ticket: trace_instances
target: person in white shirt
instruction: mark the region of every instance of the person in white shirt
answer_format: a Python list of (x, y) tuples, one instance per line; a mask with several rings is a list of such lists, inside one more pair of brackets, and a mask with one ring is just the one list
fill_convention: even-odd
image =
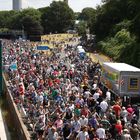
[(122, 135), (121, 136), (121, 140), (133, 140), (130, 134), (129, 135), (129, 130), (128, 129), (124, 129)]
[(76, 140), (89, 140), (89, 135), (87, 131), (87, 127), (85, 126), (84, 125), (82, 131), (79, 132), (76, 138)]
[(75, 115), (74, 120), (72, 123), (72, 126), (75, 133), (79, 133), (80, 129), (81, 129), (81, 125), (77, 117)]
[(82, 116), (79, 120), (79, 121), (81, 125), (81, 127), (84, 126), (88, 125), (88, 118), (86, 118), (83, 114)]
[(96, 133), (99, 138), (99, 139), (104, 140), (105, 140), (106, 137), (105, 130), (100, 123), (98, 130), (97, 128)]
[(108, 108), (108, 104), (106, 100), (103, 100), (100, 104), (101, 111), (101, 115), (104, 116), (104, 114), (107, 110)]
[(124, 121), (127, 122), (127, 119), (128, 113), (125, 107), (122, 107), (122, 109), (120, 115), (122, 118), (123, 116)]
[(95, 81), (93, 85), (93, 90), (96, 90), (97, 86), (97, 83)]
[(108, 108), (108, 102), (107, 104), (106, 100), (104, 100), (100, 103), (100, 107), (103, 112), (106, 112)]
[(44, 100), (43, 95), (41, 91), (40, 93), (38, 93), (37, 99), (38, 105), (42, 105), (43, 103), (43, 98)]
[(96, 102), (99, 97), (101, 95), (97, 92), (95, 92), (93, 96), (93, 98)]
[(87, 98), (89, 98), (90, 94), (91, 95), (90, 91), (85, 91), (84, 93), (84, 97)]
[(111, 94), (110, 90), (107, 90), (106, 95), (106, 99), (109, 103), (111, 99)]

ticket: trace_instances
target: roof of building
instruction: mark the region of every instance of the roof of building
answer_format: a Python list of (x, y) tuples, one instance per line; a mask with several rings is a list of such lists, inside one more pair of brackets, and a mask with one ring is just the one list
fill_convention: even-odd
[(102, 64), (105, 65), (114, 69), (118, 71), (128, 71), (131, 72), (129, 71), (134, 72), (140, 72), (140, 69), (138, 68), (125, 63), (114, 63), (110, 62), (106, 62)]

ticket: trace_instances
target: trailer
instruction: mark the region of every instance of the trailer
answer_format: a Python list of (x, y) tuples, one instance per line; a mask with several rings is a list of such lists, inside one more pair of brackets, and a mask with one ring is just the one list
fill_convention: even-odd
[(133, 66), (129, 65), (125, 63), (120, 63), (104, 62), (102, 66), (102, 73), (101, 80), (103, 84), (104, 85), (116, 94), (121, 97), (127, 97), (131, 98), (140, 97), (140, 69)]

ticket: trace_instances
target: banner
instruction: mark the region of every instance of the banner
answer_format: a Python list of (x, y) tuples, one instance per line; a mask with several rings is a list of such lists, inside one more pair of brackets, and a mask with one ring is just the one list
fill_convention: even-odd
[(37, 46), (37, 50), (43, 50), (41, 51), (45, 50), (49, 50), (50, 48), (47, 46)]

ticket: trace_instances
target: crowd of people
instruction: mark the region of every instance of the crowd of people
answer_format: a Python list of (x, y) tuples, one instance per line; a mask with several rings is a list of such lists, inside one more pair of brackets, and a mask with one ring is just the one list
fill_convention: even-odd
[[(31, 139), (36, 140), (139, 140), (139, 109), (129, 104), (125, 106), (122, 105), (122, 99), (119, 97), (112, 101), (110, 90), (103, 87), (101, 83), (101, 67), (99, 63), (92, 62), (90, 58), (85, 55), (81, 56), (77, 51), (77, 46), (80, 38), (75, 37), (68, 39), (74, 43), (64, 42), (57, 42), (55, 48), (51, 49), (51, 54), (47, 55), (43, 52), (38, 52), (32, 44), (32, 42), (19, 40), (15, 41), (3, 41), (3, 65), (8, 76), (8, 87), (11, 93), (19, 111), (27, 128), (31, 134)], [(17, 63), (17, 70), (9, 68), (11, 63)]]

